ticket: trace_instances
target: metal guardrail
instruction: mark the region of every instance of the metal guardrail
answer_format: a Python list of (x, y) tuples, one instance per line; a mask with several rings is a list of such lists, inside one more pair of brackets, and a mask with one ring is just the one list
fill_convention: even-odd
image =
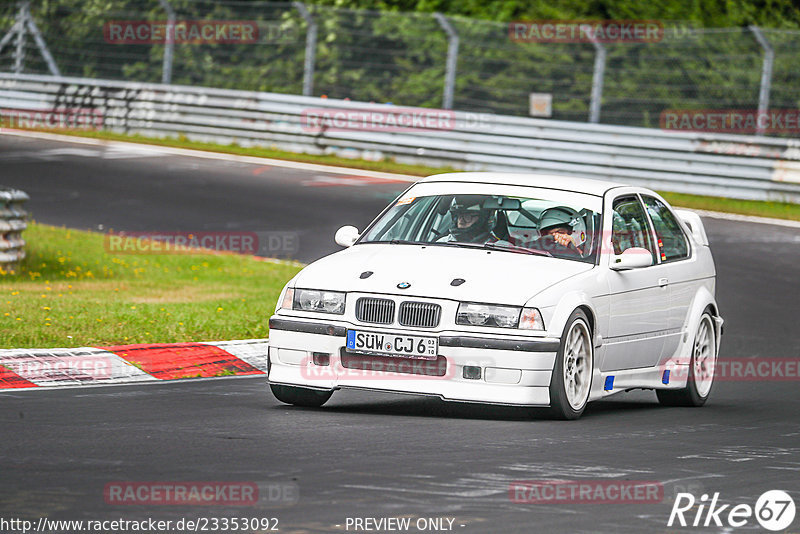
[(16, 271), (20, 262), (25, 256), (24, 246), (25, 242), (21, 235), (27, 226), (26, 220), (27, 214), (22, 205), (29, 199), (27, 194), (19, 190), (0, 187), (0, 270), (11, 272)]
[[(657, 128), (660, 114), (666, 110), (706, 109), (796, 109), (800, 84), (800, 31), (784, 27), (703, 27), (682, 20), (539, 20), (504, 22), (474, 19), (453, 14), (346, 9), (316, 2), (261, 0), (150, 0), (97, 2), (87, 11), (85, 3), (72, 0), (7, 0), (0, 3), (0, 72), (81, 76), (124, 81), (132, 78), (148, 83), (183, 84), (387, 102), (402, 99), (403, 104), (528, 116), (533, 112), (539, 117)], [(175, 27), (220, 28), (197, 39), (168, 38)], [(245, 24), (256, 31), (252, 38), (234, 39), (234, 27), (214, 24), (225, 21)], [(624, 31), (648, 28), (645, 40)], [(531, 106), (531, 93), (548, 103)]]
[[(88, 125), (112, 131), (162, 137), (181, 135), (196, 140), (266, 146), (290, 151), (372, 159), (393, 158), (400, 162), (452, 167), (467, 170), (536, 171), (618, 181), (669, 191), (747, 199), (800, 202), (800, 140), (754, 136), (684, 132), (419, 108), (400, 108), (386, 105), (270, 93), (49, 76), (0, 74), (0, 113), (7, 127), (43, 126), (37, 120), (62, 120), (66, 115), (81, 116)], [(390, 132), (387, 128), (317, 127), (307, 120), (309, 111), (338, 112), (409, 113), (427, 117), (441, 113), (445, 123), (434, 127), (422, 123)]]

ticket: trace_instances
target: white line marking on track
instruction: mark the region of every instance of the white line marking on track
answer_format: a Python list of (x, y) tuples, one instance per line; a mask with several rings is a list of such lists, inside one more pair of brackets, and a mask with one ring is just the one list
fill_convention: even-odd
[(301, 182), (303, 186), (312, 187), (347, 186), (361, 186), (390, 183), (402, 182), (402, 180), (382, 178), (367, 177), (354, 175), (348, 176), (339, 176), (317, 175), (311, 179)]
[[(317, 164), (275, 159), (203, 151), (120, 141), (112, 141), (48, 133), (6, 129), (0, 134), (97, 146), (105, 146), (133, 150), (150, 150), (153, 154), (157, 153), (253, 164), (262, 166), (270, 166), (315, 172), (347, 175), (351, 177), (358, 176), (411, 183), (419, 180), (423, 177)], [(739, 222), (768, 224), (800, 229), (800, 221), (751, 216), (687, 208), (683, 208), (697, 213), (701, 216)], [(263, 169), (258, 174), (268, 169)]]
[(255, 374), (251, 375), (236, 375), (209, 377), (204, 377), (170, 380), (161, 380), (157, 379), (132, 382), (90, 382), (79, 384), (60, 385), (56, 386), (19, 388), (0, 389), (0, 396), (5, 396), (18, 393), (25, 394), (32, 391), (47, 391), (67, 389), (80, 389), (133, 386), (172, 385), (184, 385), (188, 383), (193, 383), (213, 381), (218, 380), (257, 379), (266, 380), (266, 374)]
[(155, 152), (165, 154), (253, 164), (263, 166), (267, 165), (276, 167), (334, 174), (356, 175), (366, 177), (393, 181), (414, 182), (423, 177), (415, 176), (318, 164), (249, 156), (204, 151), (121, 141), (114, 141), (40, 132), (33, 132), (17, 130), (4, 130), (1, 135), (11, 135), (22, 137), (82, 144), (96, 146), (104, 146), (140, 150), (144, 147), (151, 148)]

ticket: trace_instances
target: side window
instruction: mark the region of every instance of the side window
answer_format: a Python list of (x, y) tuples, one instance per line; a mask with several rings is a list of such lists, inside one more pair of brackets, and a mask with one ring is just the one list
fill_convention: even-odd
[(669, 210), (664, 203), (655, 198), (647, 196), (643, 196), (644, 202), (653, 224), (658, 241), (658, 247), (662, 262), (673, 261), (689, 257), (689, 248), (686, 237), (678, 222), (673, 214)]
[(370, 240), (381, 240), (386, 241), (394, 239), (411, 240), (416, 239), (416, 234), (419, 230), (423, 215), (430, 209), (430, 205), (436, 200), (436, 197), (421, 197), (413, 200), (409, 203), (399, 203), (392, 207), (389, 213), (385, 223), (374, 228), (367, 237)]
[(631, 247), (639, 247), (650, 251), (653, 256), (653, 264), (657, 262), (645, 211), (637, 197), (620, 197), (614, 201), (612, 217), (612, 243), (615, 254), (620, 254)]

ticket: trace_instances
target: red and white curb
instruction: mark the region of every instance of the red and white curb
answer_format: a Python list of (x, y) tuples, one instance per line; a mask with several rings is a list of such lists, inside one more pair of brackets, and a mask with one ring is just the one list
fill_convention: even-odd
[(64, 349), (0, 349), (0, 389), (77, 386), (148, 382), (194, 378), (206, 378), (239, 375), (253, 375), (266, 374), (268, 340), (262, 339), (233, 341), (186, 343), (129, 345), (102, 347), (84, 347)]

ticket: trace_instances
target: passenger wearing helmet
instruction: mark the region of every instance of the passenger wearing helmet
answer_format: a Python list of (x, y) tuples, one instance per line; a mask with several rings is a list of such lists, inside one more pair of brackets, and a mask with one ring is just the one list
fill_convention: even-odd
[(577, 254), (583, 254), (582, 247), (578, 246), (573, 236), (574, 228), (578, 222), (576, 215), (568, 208), (556, 207), (542, 211), (539, 227), (542, 238), (542, 243), (545, 248), (550, 248), (554, 252)]
[(486, 197), (481, 195), (459, 195), (454, 198), (449, 209), (452, 222), (449, 233), (439, 241), (448, 241), (478, 243), (483, 243), (496, 240), (491, 231), (494, 224), (494, 210), (483, 209), (483, 203)]

